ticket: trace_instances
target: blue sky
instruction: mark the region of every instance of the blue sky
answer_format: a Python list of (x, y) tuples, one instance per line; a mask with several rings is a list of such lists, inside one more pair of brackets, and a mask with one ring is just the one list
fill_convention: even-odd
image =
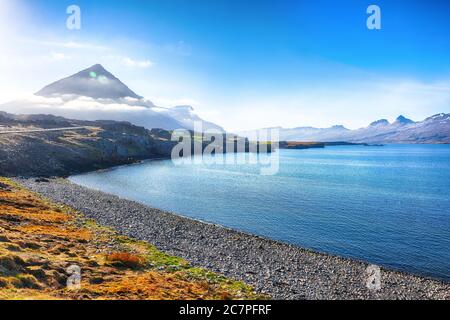
[[(96, 63), (101, 63), (138, 93), (161, 105), (192, 104), (201, 116), (234, 130), (272, 126), (294, 127), (308, 125), (324, 127), (341, 123), (351, 128), (361, 127), (378, 118), (392, 118), (400, 114), (419, 120), (434, 113), (450, 111), (450, 2), (417, 0), (289, 1), (249, 0), (198, 0), (124, 1), (82, 0), (61, 1), (45, 0), (2, 0), (0, 7), (0, 59), (7, 62), (0, 63), (0, 85), (4, 90), (0, 102), (16, 95), (35, 92), (48, 83)], [(70, 31), (65, 26), (67, 5), (79, 5), (82, 11), (82, 30)], [(368, 30), (366, 26), (366, 9), (371, 4), (378, 4), (382, 13), (382, 30)]]

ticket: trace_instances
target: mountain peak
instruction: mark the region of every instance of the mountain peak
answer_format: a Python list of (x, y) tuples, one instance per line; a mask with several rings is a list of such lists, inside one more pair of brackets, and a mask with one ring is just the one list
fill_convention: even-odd
[(39, 96), (50, 97), (65, 95), (85, 96), (97, 99), (101, 98), (106, 99), (116, 99), (129, 97), (136, 99), (142, 99), (142, 97), (138, 95), (131, 90), (123, 83), (100, 64), (96, 64), (71, 76), (53, 83), (44, 88), (35, 94)]
[(96, 64), (92, 66), (91, 67), (84, 70), (85, 71), (93, 72), (106, 73), (110, 73), (100, 64)]
[(396, 119), (395, 124), (399, 124), (404, 125), (415, 123), (415, 122), (407, 118), (402, 115), (401, 115)]
[(338, 130), (348, 130), (345, 126), (341, 125), (335, 125), (333, 126), (329, 129)]
[(388, 120), (384, 119), (380, 119), (380, 120), (375, 121), (370, 124), (371, 127), (378, 126), (383, 126), (388, 125), (390, 124)]
[(90, 68), (88, 69), (95, 68), (101, 69), (105, 70), (103, 66), (100, 64), (96, 64), (94, 65)]
[(447, 113), (438, 113), (440, 114), (436, 114), (424, 120), (427, 121), (449, 121), (450, 119), (450, 113), (446, 114)]

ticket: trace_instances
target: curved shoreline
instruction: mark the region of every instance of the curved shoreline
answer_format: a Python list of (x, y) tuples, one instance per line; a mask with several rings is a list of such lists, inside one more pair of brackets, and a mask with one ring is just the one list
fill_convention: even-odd
[(67, 180), (57, 179), (42, 183), (37, 182), (33, 179), (15, 179), (22, 185), (56, 202), (63, 203), (74, 208), (103, 225), (112, 227), (125, 235), (154, 244), (158, 249), (185, 259), (195, 266), (200, 266), (236, 279), (242, 280), (255, 287), (259, 292), (268, 294), (277, 299), (450, 299), (450, 284), (440, 281), (382, 268), (381, 279), (382, 286), (380, 291), (373, 291), (366, 288), (367, 275), (366, 270), (368, 264), (363, 262), (316, 252), (291, 245), (229, 229), (224, 227), (195, 220), (149, 207), (139, 203), (77, 185)]

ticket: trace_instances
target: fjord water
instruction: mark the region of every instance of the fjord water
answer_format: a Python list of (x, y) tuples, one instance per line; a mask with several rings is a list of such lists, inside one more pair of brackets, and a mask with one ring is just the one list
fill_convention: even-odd
[[(450, 280), (450, 145), (388, 145), (383, 147), (349, 146), (328, 147), (324, 149), (292, 150), (279, 150), (280, 169), (278, 174), (273, 176), (260, 175), (258, 166), (250, 164), (196, 164), (174, 165), (171, 160), (155, 161), (71, 177), (73, 182), (182, 215), (282, 241), (323, 252), (359, 259), (409, 272)], [(232, 153), (225, 157), (236, 157)]]

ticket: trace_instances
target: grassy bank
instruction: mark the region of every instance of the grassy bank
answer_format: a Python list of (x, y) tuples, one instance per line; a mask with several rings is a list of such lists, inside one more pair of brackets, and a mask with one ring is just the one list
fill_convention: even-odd
[[(70, 208), (53, 204), (7, 179), (0, 178), (0, 299), (189, 299), (251, 299), (264, 298), (254, 293), (252, 288), (241, 282), (234, 281), (204, 269), (192, 267), (182, 259), (165, 254), (148, 243), (121, 236), (114, 230), (102, 227)], [(81, 270), (81, 288), (69, 290), (67, 286), (68, 270), (69, 266), (79, 266)]]

